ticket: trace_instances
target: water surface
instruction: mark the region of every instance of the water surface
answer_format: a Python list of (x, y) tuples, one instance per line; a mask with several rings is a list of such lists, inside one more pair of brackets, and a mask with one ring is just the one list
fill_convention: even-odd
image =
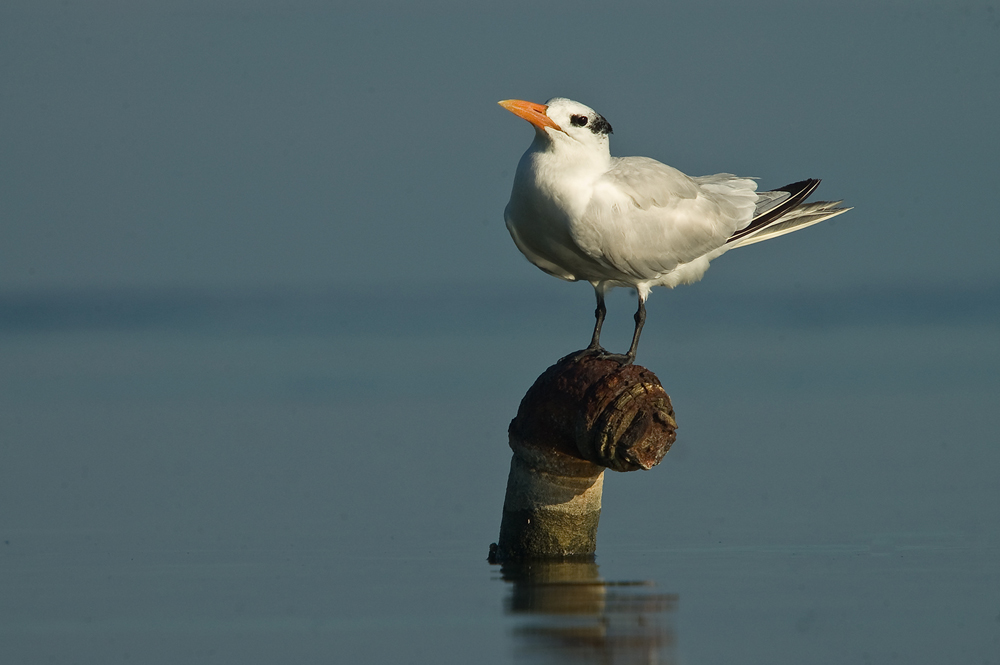
[[(673, 294), (651, 312), (639, 358), (663, 380), (679, 415), (679, 440), (660, 466), (649, 472), (608, 475), (596, 564), (519, 570), (488, 565), (485, 555), (498, 530), (509, 458), (505, 430), (525, 389), (574, 340), (589, 337), (590, 295), (557, 287), (532, 294), (505, 291), (370, 298), (333, 293), (74, 293), (11, 296), (4, 301), (0, 341), (0, 438), (4, 463), (0, 469), (0, 654), (5, 662), (485, 662), (996, 662), (1000, 637), (998, 384), (997, 308), (965, 308), (961, 316), (934, 317), (923, 293), (811, 294), (809, 309), (772, 294), (744, 298), (743, 305)], [(629, 299), (615, 296), (607, 342), (627, 345)], [(996, 302), (987, 292), (948, 299)]]

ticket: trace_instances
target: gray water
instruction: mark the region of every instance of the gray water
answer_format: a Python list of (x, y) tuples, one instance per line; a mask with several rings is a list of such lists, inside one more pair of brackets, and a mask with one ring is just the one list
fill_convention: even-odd
[[(1000, 234), (996, 201), (1000, 118), (1000, 7), (994, 2), (762, 2), (327, 3), (310, 0), (167, 0), (151, 3), (6, 0), (0, 11), (0, 663), (893, 663), (1000, 663)], [(513, 246), (501, 220), (516, 163), (532, 137), (530, 127), (495, 104), (510, 97), (542, 102), (554, 95), (579, 99), (611, 121), (613, 155), (648, 155), (694, 175), (723, 172), (759, 177), (761, 189), (819, 176), (818, 197), (855, 207), (828, 223), (720, 257), (700, 284), (652, 294), (638, 361), (659, 375), (677, 410), (679, 439), (658, 468), (607, 477), (595, 564), (494, 567), (485, 558), (498, 532), (510, 455), (505, 432), (523, 394), (545, 367), (589, 341), (594, 303), (590, 286), (558, 282), (530, 266)], [(628, 347), (634, 300), (614, 292), (604, 340), (612, 351)]]
[[(1000, 483), (997, 292), (937, 297), (899, 292), (828, 294), (811, 298), (747, 297), (740, 307), (679, 291), (651, 314), (639, 359), (656, 371), (675, 401), (679, 439), (659, 468), (607, 477), (596, 568), (528, 574), (487, 564), (487, 547), (497, 536), (509, 457), (504, 431), (524, 390), (572, 341), (587, 342), (590, 293), (556, 284), (531, 295), (513, 292), (373, 298), (331, 293), (94, 295), (3, 302), (0, 504), (4, 514), (0, 566), (0, 653), (4, 662), (726, 662), (996, 662), (1000, 640)], [(941, 319), (931, 313), (964, 296), (991, 306)], [(628, 327), (611, 325), (608, 342), (627, 344)], [(610, 309), (627, 323), (628, 298), (615, 297)]]

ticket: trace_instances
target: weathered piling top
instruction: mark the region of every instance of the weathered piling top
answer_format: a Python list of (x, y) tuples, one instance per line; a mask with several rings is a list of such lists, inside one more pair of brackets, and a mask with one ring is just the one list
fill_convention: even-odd
[(648, 470), (660, 462), (676, 438), (676, 423), (671, 403), (658, 378), (646, 368), (636, 365), (623, 365), (616, 359), (578, 353), (566, 356), (545, 371), (527, 392), (509, 428), (510, 444), (516, 454), (535, 456), (543, 453), (547, 465), (558, 464), (568, 476), (594, 472), (581, 461), (619, 471)]

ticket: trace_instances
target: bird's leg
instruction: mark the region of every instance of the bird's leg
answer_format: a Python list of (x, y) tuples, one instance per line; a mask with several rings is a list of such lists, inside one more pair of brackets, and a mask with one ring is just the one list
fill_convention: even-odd
[(602, 326), (606, 316), (606, 308), (603, 291), (595, 284), (594, 285), (597, 302), (597, 307), (595, 311), (596, 321), (591, 341), (588, 347), (575, 353), (574, 357), (581, 358), (589, 356), (604, 357), (608, 354), (600, 345), (600, 337)]
[(635, 327), (631, 345), (625, 357), (626, 359), (624, 364), (630, 364), (635, 360), (639, 338), (645, 321), (646, 313), (644, 304), (644, 300), (640, 295), (638, 309), (634, 315)]
[(586, 351), (604, 351), (600, 345), (600, 336), (602, 327), (606, 314), (606, 309), (603, 291), (595, 289), (597, 300), (597, 307), (595, 311), (596, 322), (591, 341)]

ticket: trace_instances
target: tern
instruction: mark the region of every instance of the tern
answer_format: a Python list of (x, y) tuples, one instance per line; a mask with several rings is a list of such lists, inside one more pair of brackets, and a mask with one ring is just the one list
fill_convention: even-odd
[[(507, 228), (517, 248), (542, 271), (567, 281), (588, 280), (597, 294), (596, 321), (590, 345), (582, 352), (617, 358), (627, 365), (634, 361), (645, 318), (645, 302), (653, 286), (673, 287), (699, 281), (713, 260), (729, 250), (786, 234), (844, 213), (851, 208), (838, 207), (841, 201), (803, 203), (821, 182), (817, 179), (803, 180), (772, 191), (758, 192), (755, 180), (726, 173), (694, 177), (647, 157), (612, 157), (608, 146), (612, 127), (604, 117), (577, 101), (556, 97), (541, 105), (521, 100), (500, 100), (499, 105), (535, 126), (535, 138), (518, 163), (510, 198), (504, 213)], [(600, 345), (600, 333), (606, 315), (605, 294), (613, 287), (632, 287), (639, 297), (632, 343), (626, 355), (609, 354)]]

